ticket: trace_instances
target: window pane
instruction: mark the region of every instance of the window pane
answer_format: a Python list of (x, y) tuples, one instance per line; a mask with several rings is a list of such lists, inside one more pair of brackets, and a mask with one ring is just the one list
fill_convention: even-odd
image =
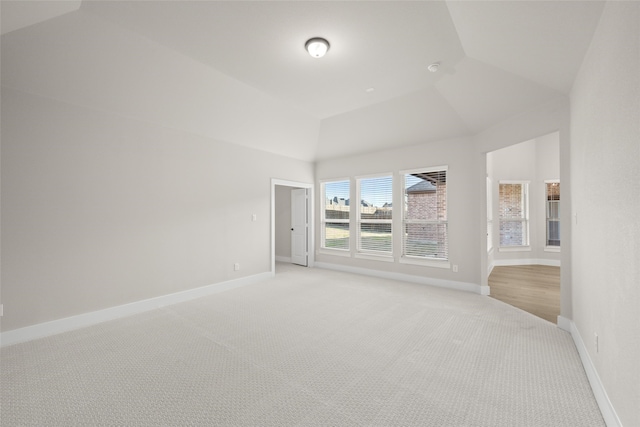
[(325, 219), (349, 219), (349, 213), (350, 203), (349, 199), (350, 185), (349, 181), (338, 181), (336, 182), (328, 182), (324, 184), (325, 210)]
[(547, 223), (546, 246), (560, 246), (560, 183), (555, 182), (546, 184), (546, 193), (547, 197), (546, 206), (546, 221)]
[(361, 223), (360, 228), (360, 249), (365, 251), (392, 252), (392, 223), (378, 223), (374, 224), (368, 223)]
[(322, 230), (323, 234), (322, 247), (325, 248), (342, 249), (349, 250), (349, 241), (350, 183), (348, 180), (340, 181), (327, 182), (323, 184), (323, 191), (324, 209), (322, 213)]
[(547, 204), (547, 219), (559, 219), (560, 215), (559, 209), (559, 201), (548, 201)]
[(499, 224), (500, 246), (529, 246), (528, 238), (529, 234), (528, 226), (527, 199), (527, 183), (499, 183)]
[(523, 184), (500, 184), (499, 189), (500, 215), (500, 219), (524, 218), (525, 213), (523, 199)]
[(405, 233), (404, 254), (407, 256), (412, 256), (441, 259), (448, 259), (448, 250), (447, 227), (447, 223), (433, 224), (428, 224), (410, 223), (405, 225)]
[(547, 246), (560, 246), (560, 221), (547, 221)]
[(446, 171), (431, 172), (410, 174), (405, 175), (405, 219), (419, 219), (431, 221), (447, 220), (446, 197)]
[(528, 244), (526, 238), (527, 234), (527, 222), (520, 220), (506, 220), (504, 221), (500, 221), (500, 246), (525, 246)]
[(392, 254), (392, 217), (393, 213), (392, 202), (393, 198), (392, 185), (393, 181), (392, 176), (383, 176), (381, 177), (359, 179), (359, 201), (358, 218), (360, 230), (359, 237), (359, 250), (381, 252), (388, 254)]
[(349, 249), (349, 223), (328, 223), (330, 222), (324, 224), (324, 237), (325, 235), (324, 246), (325, 248), (344, 249)]
[(404, 175), (404, 217), (403, 256), (444, 259), (448, 259), (446, 180), (447, 170), (437, 170), (439, 171), (417, 172)]
[(360, 182), (360, 209), (361, 219), (392, 219), (392, 177), (389, 176), (375, 178), (363, 179)]

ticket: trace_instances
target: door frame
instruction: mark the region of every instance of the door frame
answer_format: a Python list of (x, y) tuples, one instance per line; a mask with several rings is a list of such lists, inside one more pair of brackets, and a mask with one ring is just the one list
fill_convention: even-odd
[[(290, 241), (291, 245), (291, 263), (307, 267), (310, 249), (309, 244), (309, 190), (305, 188), (292, 188), (288, 190), (290, 195), (291, 229)], [(297, 256), (297, 243), (300, 236), (304, 241), (304, 255)], [(298, 219), (302, 220), (302, 224), (297, 224)], [(302, 212), (299, 211), (301, 207)]]
[(272, 276), (275, 275), (275, 186), (282, 186), (296, 188), (303, 188), (308, 190), (308, 205), (309, 219), (308, 217), (309, 226), (307, 229), (308, 255), (308, 267), (313, 267), (315, 259), (315, 232), (314, 188), (314, 184), (271, 178), (271, 234), (270, 238), (271, 272)]

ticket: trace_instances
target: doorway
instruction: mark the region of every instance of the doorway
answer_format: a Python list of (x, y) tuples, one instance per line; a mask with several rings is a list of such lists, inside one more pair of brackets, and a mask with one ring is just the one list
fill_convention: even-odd
[(487, 190), (487, 276), (491, 296), (555, 323), (560, 313), (560, 265), (561, 261), (560, 230), (560, 168), (559, 131), (500, 149), (486, 154)]
[(314, 261), (314, 255), (313, 250), (314, 246), (313, 197), (313, 184), (272, 179), (271, 189), (271, 256), (272, 274), (275, 274), (275, 262), (299, 265), (312, 268)]

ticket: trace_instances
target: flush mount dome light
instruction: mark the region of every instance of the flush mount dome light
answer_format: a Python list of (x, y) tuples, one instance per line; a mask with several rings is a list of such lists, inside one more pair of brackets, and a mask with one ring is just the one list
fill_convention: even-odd
[(305, 44), (305, 48), (313, 58), (320, 58), (324, 56), (329, 49), (330, 46), (328, 41), (323, 38), (316, 37), (308, 40)]

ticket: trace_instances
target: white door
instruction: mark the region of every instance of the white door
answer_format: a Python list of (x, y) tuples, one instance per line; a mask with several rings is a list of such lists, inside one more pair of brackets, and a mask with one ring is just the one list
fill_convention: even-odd
[(307, 189), (293, 189), (291, 192), (291, 245), (292, 254), (291, 255), (292, 263), (307, 266), (308, 219)]

